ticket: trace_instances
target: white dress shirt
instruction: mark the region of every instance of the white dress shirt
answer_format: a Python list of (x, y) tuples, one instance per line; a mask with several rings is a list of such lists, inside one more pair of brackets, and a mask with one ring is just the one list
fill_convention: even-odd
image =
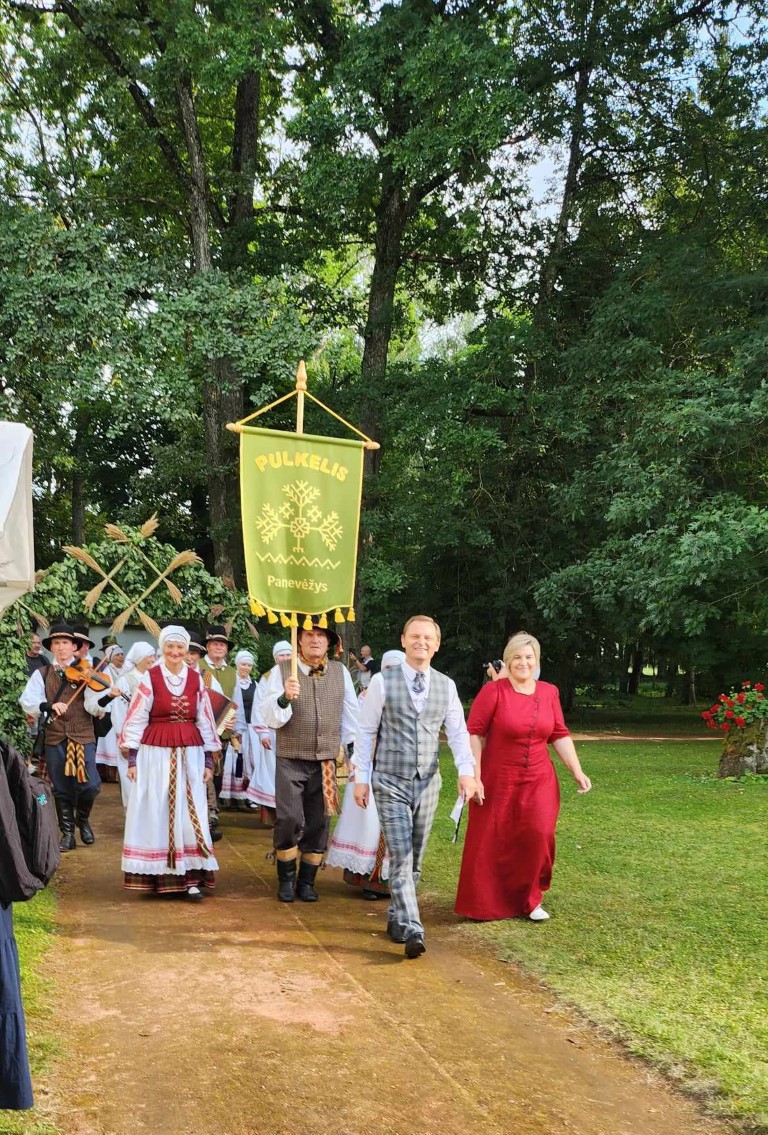
[[(262, 717), (267, 727), (278, 730), (292, 718), (292, 708), (290, 704), (285, 708), (277, 705), (277, 700), (284, 692), (284, 682), (280, 667), (276, 665), (269, 674), (264, 695), (261, 704)], [(344, 681), (344, 696), (341, 723), (341, 744), (345, 746), (355, 741), (357, 731), (359, 707), (351, 677), (346, 668), (342, 666)], [(304, 675), (309, 675), (310, 667), (299, 658), (298, 665)]]
[[(380, 673), (373, 676), (362, 704), (353, 760), (356, 784), (369, 784), (374, 747), (378, 734), (385, 701), (384, 676)], [(463, 710), (454, 681), (450, 680), (450, 688), (444, 724), (447, 739), (459, 776), (474, 776), (474, 764)], [(413, 691), (413, 684), (417, 671), (406, 662), (402, 662), (402, 671), (413, 705), (418, 715), (422, 712), (426, 704), (430, 688), (431, 668), (420, 672), (424, 679), (424, 689), (418, 694)]]
[[(47, 701), (47, 697), (42, 669), (37, 668), (29, 678), (19, 701), (25, 713), (34, 717), (38, 717), (40, 713), (40, 703)], [(104, 690), (92, 690), (86, 686), (83, 692), (84, 707), (88, 713), (94, 716), (99, 716), (105, 711), (99, 704), (99, 700), (104, 694)], [(69, 661), (60, 664), (52, 663), (55, 669), (63, 671), (69, 666), (74, 664), (77, 660), (73, 656)], [(72, 695), (72, 691), (66, 687), (58, 700), (67, 702)]]

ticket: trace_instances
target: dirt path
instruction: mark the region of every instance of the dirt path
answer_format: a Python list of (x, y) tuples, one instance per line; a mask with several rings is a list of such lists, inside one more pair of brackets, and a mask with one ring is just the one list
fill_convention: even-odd
[(427, 914), (427, 955), (407, 962), (385, 936), (385, 903), (365, 903), (332, 870), (321, 874), (321, 903), (284, 906), (274, 901), (273, 867), (264, 860), (270, 833), (257, 827), (251, 814), (225, 817), (226, 837), (216, 846), (222, 868), (217, 895), (198, 905), (123, 892), (119, 864), (122, 811), (115, 786), (106, 786), (94, 812), (98, 843), (65, 856), (60, 879), (60, 932), (51, 961), (58, 997), (55, 1022), (65, 1054), (37, 1097), (64, 1135), (257, 1135), (464, 1135), (469, 1132), (527, 1135), (717, 1135), (726, 1129), (699, 1117), (695, 1107), (558, 1010), (514, 971), (483, 952), (471, 953), (452, 915)]

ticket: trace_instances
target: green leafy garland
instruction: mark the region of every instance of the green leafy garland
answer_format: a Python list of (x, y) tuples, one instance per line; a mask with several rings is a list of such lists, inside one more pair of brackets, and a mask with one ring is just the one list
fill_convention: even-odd
[[(28, 729), (18, 701), (27, 679), (26, 650), (29, 639), (32, 616), (41, 615), (47, 622), (64, 621), (110, 624), (128, 605), (124, 597), (108, 583), (89, 614), (85, 608), (85, 597), (101, 577), (79, 559), (69, 555), (46, 571), (32, 592), (6, 610), (0, 622), (3, 648), (0, 652), (0, 735), (24, 751), (29, 747)], [(176, 604), (164, 583), (159, 584), (140, 605), (143, 611), (160, 624), (176, 621), (204, 628), (211, 624), (231, 623), (233, 649), (248, 649), (257, 657), (257, 668), (266, 669), (272, 665), (271, 641), (256, 640), (246, 594), (228, 588), (197, 562), (180, 567), (169, 577), (183, 595), (183, 604)], [(177, 549), (124, 524), (121, 529), (129, 541), (122, 543), (109, 539), (87, 545), (84, 549), (108, 574), (122, 559), (126, 560), (113, 578), (131, 601), (142, 594), (177, 554)], [(158, 568), (154, 573), (142, 553)]]

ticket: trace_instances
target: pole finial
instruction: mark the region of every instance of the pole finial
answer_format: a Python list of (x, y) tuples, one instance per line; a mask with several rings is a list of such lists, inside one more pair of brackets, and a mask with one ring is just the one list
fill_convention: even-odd
[(303, 391), (307, 390), (307, 374), (304, 360), (301, 360), (298, 366), (296, 378), (296, 390)]

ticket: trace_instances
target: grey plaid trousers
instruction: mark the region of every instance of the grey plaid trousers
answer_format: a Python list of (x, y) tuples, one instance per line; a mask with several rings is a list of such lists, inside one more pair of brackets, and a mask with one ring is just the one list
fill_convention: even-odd
[(406, 936), (416, 933), (423, 934), (416, 893), (425, 851), (437, 808), (441, 786), (441, 778), (439, 768), (432, 777), (423, 780), (419, 777), (405, 778), (378, 772), (374, 768), (371, 785), (389, 857), (389, 877), (387, 881), (391, 896), (389, 917)]

